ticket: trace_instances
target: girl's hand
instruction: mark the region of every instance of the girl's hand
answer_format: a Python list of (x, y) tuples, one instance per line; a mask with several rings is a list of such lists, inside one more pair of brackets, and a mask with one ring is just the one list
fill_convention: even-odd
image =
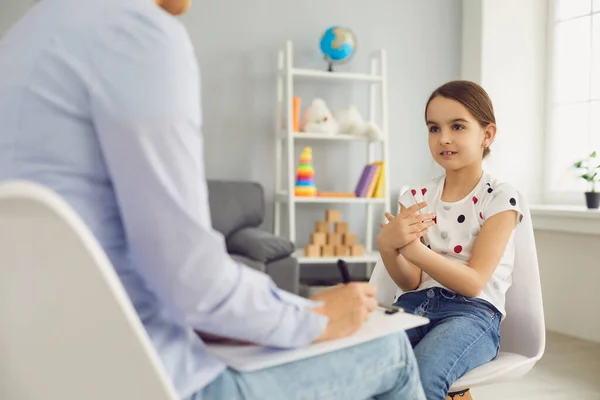
[(389, 222), (386, 224), (381, 222), (382, 229), (378, 235), (377, 240), (378, 248), (383, 251), (398, 250), (415, 240), (419, 239), (426, 233), (428, 228), (434, 224), (434, 214), (420, 214), (417, 212), (427, 206), (426, 202), (422, 202), (407, 208), (401, 207), (401, 212), (395, 217), (388, 213), (384, 214)]

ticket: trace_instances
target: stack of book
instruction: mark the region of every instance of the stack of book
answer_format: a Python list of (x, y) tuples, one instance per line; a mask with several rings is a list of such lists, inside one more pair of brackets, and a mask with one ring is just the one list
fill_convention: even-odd
[(376, 162), (366, 165), (363, 170), (354, 192), (356, 197), (377, 198), (381, 198), (385, 196), (385, 186), (384, 167), (384, 163), (380, 161), (381, 162)]

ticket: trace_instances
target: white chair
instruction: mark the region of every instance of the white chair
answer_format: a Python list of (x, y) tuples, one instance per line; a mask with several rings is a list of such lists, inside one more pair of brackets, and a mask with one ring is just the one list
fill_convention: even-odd
[(134, 399), (173, 400), (179, 398), (165, 372), (127, 295), (104, 252), (79, 217), (55, 194), (35, 184), (14, 181), (0, 184), (0, 399), (27, 400), (49, 399), (78, 400)]
[[(520, 204), (523, 214), (523, 219), (516, 229), (515, 236), (515, 247), (516, 251), (512, 285), (506, 294), (506, 308), (507, 316), (501, 326), (501, 342), (499, 356), (490, 362), (472, 370), (456, 381), (450, 389), (450, 393), (458, 393), (474, 387), (499, 383), (519, 378), (529, 372), (544, 353), (545, 345), (545, 327), (541, 287), (536, 249), (530, 211), (520, 195)], [(370, 282), (378, 288), (378, 301), (387, 304), (392, 303), (399, 290), (387, 272), (380, 258), (374, 269)]]

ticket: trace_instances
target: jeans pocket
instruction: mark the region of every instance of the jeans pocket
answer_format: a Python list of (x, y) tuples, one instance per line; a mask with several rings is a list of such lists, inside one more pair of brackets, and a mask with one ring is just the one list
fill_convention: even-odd
[(496, 319), (496, 313), (492, 310), (484, 305), (480, 304), (476, 299), (470, 299), (464, 296), (461, 296), (461, 297), (465, 304), (475, 307), (483, 311), (490, 316), (492, 322)]
[(450, 291), (442, 288), (441, 290), (440, 288), (440, 294), (446, 299), (451, 300), (455, 298), (457, 296), (456, 293)]

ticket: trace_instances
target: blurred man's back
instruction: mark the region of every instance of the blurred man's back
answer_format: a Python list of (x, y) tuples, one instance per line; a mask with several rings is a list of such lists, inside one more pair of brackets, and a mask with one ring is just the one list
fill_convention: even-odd
[[(85, 221), (109, 256), (164, 363), (181, 394), (190, 394), (211, 380), (225, 368), (223, 364), (207, 356), (202, 342), (197, 339), (191, 328), (184, 329), (175, 317), (147, 286), (131, 259), (118, 202), (95, 124), (93, 107), (111, 107), (102, 103), (104, 94), (119, 90), (145, 92), (143, 87), (126, 87), (130, 83), (105, 79), (111, 74), (115, 58), (135, 60), (137, 51), (143, 51), (144, 42), (149, 47), (173, 38), (175, 31), (182, 46), (190, 46), (187, 35), (176, 19), (148, 0), (43, 0), (35, 5), (7, 34), (0, 42), (0, 180), (25, 179), (45, 185), (60, 194)], [(184, 77), (193, 87), (196, 71), (191, 71), (194, 75)], [(199, 114), (198, 104), (189, 104), (194, 107)]]

